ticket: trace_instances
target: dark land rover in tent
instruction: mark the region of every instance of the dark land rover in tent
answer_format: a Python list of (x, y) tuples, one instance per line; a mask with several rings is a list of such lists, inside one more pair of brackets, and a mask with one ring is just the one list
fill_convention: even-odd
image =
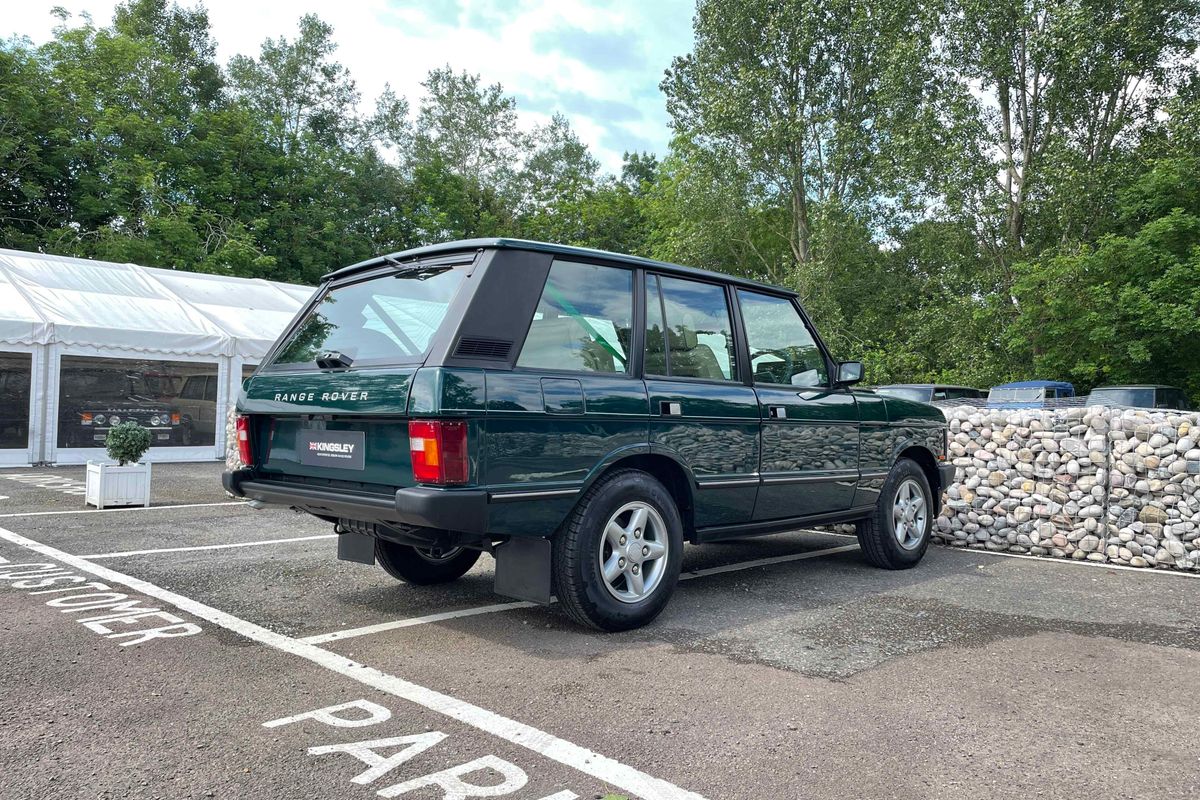
[(110, 429), (123, 421), (133, 421), (148, 429), (154, 445), (177, 445), (182, 443), (179, 412), (170, 403), (159, 398), (172, 394), (170, 376), (104, 367), (74, 369), (62, 388), (59, 411), (59, 447), (103, 447)]
[(236, 495), (306, 511), (337, 526), (340, 559), (375, 563), (412, 585), (445, 582), (463, 575), (484, 551), (496, 557), (496, 592), (546, 603), (553, 593), (576, 621), (612, 631), (643, 625), (661, 611), (676, 586), (684, 542), (702, 543), (834, 522), (855, 522), (866, 560), (885, 569), (910, 568), (922, 558), (952, 467), (946, 463), (946, 422), (933, 407), (851, 388), (863, 377), (861, 363), (834, 361), (791, 291), (741, 279), (607, 252), (526, 241), (490, 239), (455, 242), (383, 256), (333, 272), (246, 385), (238, 403), (237, 430), (243, 467), (224, 474), (225, 487)]

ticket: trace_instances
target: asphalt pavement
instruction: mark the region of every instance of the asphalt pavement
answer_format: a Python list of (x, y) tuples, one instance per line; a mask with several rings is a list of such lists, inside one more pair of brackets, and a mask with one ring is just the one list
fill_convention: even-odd
[(83, 467), (0, 469), (0, 798), (512, 798), (518, 800), (589, 798), (1188, 798), (1200, 795), (1200, 722), (1195, 699), (1200, 680), (1200, 578), (933, 548), (916, 570), (889, 573), (867, 567), (850, 537), (802, 531), (686, 550), (683, 580), (666, 612), (647, 629), (605, 635), (574, 626), (557, 607), (535, 607), (492, 594), (490, 556), (453, 584), (430, 588), (400, 584), (377, 567), (337, 562), (331, 526), (285, 510), (256, 511), (225, 496), (219, 485), (220, 464), (159, 465), (150, 509), (93, 511), (82, 505)]

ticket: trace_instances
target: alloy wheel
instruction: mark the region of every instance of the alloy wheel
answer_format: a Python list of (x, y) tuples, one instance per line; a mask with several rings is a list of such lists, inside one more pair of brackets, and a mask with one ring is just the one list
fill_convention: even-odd
[(605, 587), (614, 598), (624, 603), (636, 603), (651, 595), (659, 586), (666, 571), (669, 540), (665, 523), (657, 510), (645, 502), (635, 501), (621, 506), (610, 518), (601, 539), (598, 554), (600, 571)]
[(893, 505), (893, 529), (896, 540), (904, 550), (913, 550), (920, 545), (925, 536), (928, 519), (928, 505), (924, 491), (918, 482), (911, 478), (906, 478), (897, 489)]

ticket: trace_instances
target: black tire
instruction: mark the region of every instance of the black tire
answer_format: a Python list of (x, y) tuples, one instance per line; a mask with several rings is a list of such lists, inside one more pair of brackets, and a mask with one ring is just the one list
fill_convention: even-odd
[[(552, 581), (558, 600), (569, 616), (578, 623), (605, 631), (621, 631), (643, 626), (655, 618), (667, 604), (678, 581), (683, 549), (682, 521), (672, 496), (656, 478), (640, 470), (623, 469), (604, 477), (586, 492), (554, 538), (552, 552)], [(642, 599), (617, 599), (618, 592), (636, 593), (629, 580), (638, 580), (627, 573), (614, 579), (619, 586), (613, 587), (603, 578), (601, 561), (604, 557), (606, 532), (609, 522), (617, 518), (632, 520), (635, 510), (622, 511), (631, 506), (645, 506), (657, 513), (657, 520), (651, 515), (643, 543), (647, 547), (660, 540), (667, 552), (661, 557), (646, 556), (646, 561), (637, 563), (652, 565), (641, 571), (644, 580), (653, 580)]]
[(470, 570), (480, 556), (482, 551), (457, 547), (444, 556), (436, 557), (427, 551), (420, 551), (414, 547), (376, 538), (375, 547), (375, 559), (392, 578), (416, 585), (433, 585), (454, 581)]
[[(895, 570), (911, 568), (921, 561), (930, 541), (935, 515), (933, 498), (927, 477), (921, 468), (913, 460), (902, 458), (897, 461), (884, 484), (874, 511), (870, 517), (857, 523), (857, 535), (863, 555), (870, 564), (879, 568)], [(919, 489), (924, 500), (926, 512), (923, 526), (913, 526), (917, 530), (923, 527), (918, 537), (910, 534), (905, 537), (908, 546), (903, 546), (897, 535), (893, 511), (900, 489), (914, 485)]]

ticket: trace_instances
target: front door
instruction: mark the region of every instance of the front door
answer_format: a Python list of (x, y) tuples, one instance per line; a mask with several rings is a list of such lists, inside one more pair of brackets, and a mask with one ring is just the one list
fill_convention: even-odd
[(858, 478), (859, 421), (856, 400), (849, 390), (834, 387), (828, 361), (792, 299), (746, 290), (737, 290), (761, 421), (761, 482), (754, 513), (755, 520), (773, 520), (843, 511), (851, 507)]
[(694, 518), (697, 528), (744, 523), (752, 515), (758, 487), (759, 439), (758, 401), (753, 389), (741, 380), (726, 288), (718, 284), (650, 274), (646, 283), (646, 338), (644, 370), (651, 415), (650, 434), (652, 450), (666, 453), (690, 467), (696, 479)]

